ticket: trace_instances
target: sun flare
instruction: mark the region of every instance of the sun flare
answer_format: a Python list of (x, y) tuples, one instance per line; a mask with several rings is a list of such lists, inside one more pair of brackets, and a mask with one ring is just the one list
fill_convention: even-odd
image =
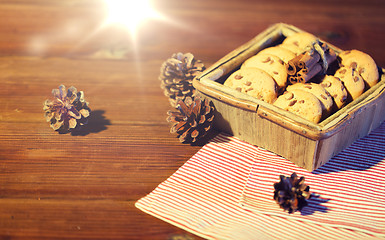
[(147, 20), (152, 19), (163, 19), (164, 17), (154, 9), (152, 5), (150, 0), (104, 0), (106, 4), (108, 13), (107, 18), (105, 24), (118, 24), (126, 27), (134, 36), (140, 24)]

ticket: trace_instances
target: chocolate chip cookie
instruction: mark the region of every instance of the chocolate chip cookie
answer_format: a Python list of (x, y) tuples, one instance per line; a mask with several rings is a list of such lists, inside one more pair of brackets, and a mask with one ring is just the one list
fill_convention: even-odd
[(341, 68), (337, 70), (334, 76), (339, 78), (343, 83), (348, 93), (348, 101), (351, 101), (356, 99), (363, 93), (365, 88), (365, 84), (363, 79), (355, 68), (349, 67), (341, 67)]
[(242, 64), (241, 68), (248, 68), (252, 67), (261, 69), (267, 72), (275, 81), (279, 89), (283, 89), (286, 87), (287, 83), (287, 69), (285, 63), (279, 58), (273, 55), (269, 54), (260, 53), (248, 59)]
[(347, 91), (342, 81), (337, 77), (329, 75), (327, 75), (321, 80), (320, 85), (332, 96), (334, 104), (334, 110), (336, 110), (340, 109), (346, 104), (348, 95)]
[(272, 103), (276, 100), (277, 96), (277, 86), (273, 78), (269, 74), (262, 70), (257, 68), (242, 68), (230, 75), (226, 81), (224, 82), (224, 86), (227, 86), (236, 90), (240, 92), (245, 93), (251, 96), (266, 102)]
[(355, 50), (344, 51), (339, 54), (339, 60), (341, 65), (346, 67), (350, 67), (356, 70), (360, 76), (361, 76), (365, 83), (367, 88), (374, 86), (378, 82), (379, 78), (379, 72), (376, 64), (372, 57), (365, 53), (354, 49)]
[(274, 104), (276, 106), (285, 110), (293, 113), (299, 116), (312, 122), (317, 123), (321, 120), (322, 114), (322, 106), (320, 101), (313, 94), (303, 90), (299, 89), (293, 89), (292, 91), (288, 91), (278, 97)]

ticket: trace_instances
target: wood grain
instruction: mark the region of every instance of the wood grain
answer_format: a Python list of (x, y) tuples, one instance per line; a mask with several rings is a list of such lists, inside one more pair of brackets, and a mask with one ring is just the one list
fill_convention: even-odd
[[(208, 66), (274, 23), (284, 22), (313, 33), (343, 49), (355, 48), (369, 53), (376, 61), (379, 66), (385, 66), (385, 32), (384, 1), (372, 0), (364, 1), (352, 0), (336, 1), (328, 0), (320, 2), (295, 0), (288, 3), (282, 0), (196, 1), (165, 0), (154, 3), (157, 10), (167, 17), (168, 21), (149, 20), (143, 23), (134, 38), (121, 26), (100, 27), (106, 14), (105, 7), (101, 1), (81, 0), (60, 1), (56, 0), (1, 0), (0, 5), (0, 100), (0, 239), (171, 239), (175, 238), (196, 239), (200, 238), (146, 214), (135, 208), (133, 203), (147, 194), (168, 177), (202, 147), (180, 144), (175, 135), (170, 134), (165, 112), (171, 108), (159, 85), (158, 75), (161, 63), (175, 52), (191, 52)], [(42, 105), (53, 89), (61, 84), (83, 90), (93, 112), (89, 125), (81, 135), (59, 134), (50, 129), (43, 116)]]

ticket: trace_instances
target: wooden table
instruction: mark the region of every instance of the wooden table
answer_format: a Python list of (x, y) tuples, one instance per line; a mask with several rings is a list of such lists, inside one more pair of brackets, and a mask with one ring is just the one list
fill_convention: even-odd
[[(142, 212), (134, 207), (134, 202), (148, 194), (202, 147), (181, 144), (175, 136), (169, 133), (170, 125), (166, 122), (167, 112), (171, 107), (162, 92), (158, 78), (161, 63), (176, 52), (191, 52), (208, 66), (274, 23), (285, 22), (311, 32), (343, 49), (359, 49), (368, 53), (374, 58), (379, 66), (385, 66), (385, 2), (381, 0), (322, 1), (250, 0), (227, 1), (211, 0), (180, 1), (176, 0), (157, 1), (154, 8), (168, 20), (150, 20), (142, 23), (134, 38), (124, 27), (113, 25), (101, 27), (106, 16), (106, 6), (95, 0), (62, 1), (44, 0), (27, 1), (23, 0), (1, 0), (0, 6), (0, 234), (1, 239), (201, 239), (193, 235)], [(76, 87), (84, 92), (92, 110), (89, 126), (80, 135), (59, 134), (50, 128), (43, 115), (43, 103), (60, 84)]]

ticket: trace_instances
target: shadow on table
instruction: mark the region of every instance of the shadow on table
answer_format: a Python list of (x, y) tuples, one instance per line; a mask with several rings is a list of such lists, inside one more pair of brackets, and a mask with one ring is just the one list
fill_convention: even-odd
[(374, 130), (368, 135), (355, 141), (354, 143), (344, 150), (337, 155), (332, 158), (325, 164), (311, 173), (315, 174), (326, 174), (336, 172), (341, 172), (350, 170), (357, 171), (363, 171), (371, 168), (377, 165), (383, 161), (385, 161), (385, 121), (378, 128)]
[[(209, 143), (215, 138), (219, 135), (222, 135), (223, 138), (220, 141), (219, 139), (219, 143), (224, 143), (229, 141), (231, 140), (226, 137), (232, 136), (231, 135), (221, 132), (217, 130), (212, 129), (205, 135), (199, 139), (195, 142), (186, 142), (182, 144), (187, 144), (193, 146), (198, 146), (202, 147)], [(180, 136), (176, 135), (175, 134), (175, 138), (177, 138)]]
[(308, 201), (308, 206), (304, 207), (301, 211), (301, 215), (305, 216), (314, 214), (316, 212), (320, 212), (324, 213), (328, 212), (329, 208), (321, 204), (327, 203), (331, 199), (323, 198), (318, 194), (313, 193), (311, 197)]
[(203, 137), (196, 142), (195, 143), (191, 143), (192, 146), (203, 146), (210, 142), (212, 139), (216, 137), (219, 133), (217, 130), (211, 129), (213, 130), (211, 130)]
[(111, 125), (110, 120), (107, 119), (102, 115), (106, 112), (103, 110), (92, 110), (88, 119), (88, 124), (87, 124), (83, 126), (79, 130), (71, 132), (71, 135), (76, 136), (85, 136), (91, 133), (98, 133), (102, 131), (106, 130), (108, 125)]
[[(341, 152), (333, 158), (329, 160), (329, 162), (314, 171), (313, 170), (313, 174), (323, 174), (335, 172), (341, 172), (350, 170), (359, 171), (363, 171), (368, 169), (376, 165), (385, 159), (385, 145), (382, 143), (374, 144), (365, 138), (358, 140), (349, 147)], [(357, 154), (352, 154), (352, 152), (357, 152)]]

